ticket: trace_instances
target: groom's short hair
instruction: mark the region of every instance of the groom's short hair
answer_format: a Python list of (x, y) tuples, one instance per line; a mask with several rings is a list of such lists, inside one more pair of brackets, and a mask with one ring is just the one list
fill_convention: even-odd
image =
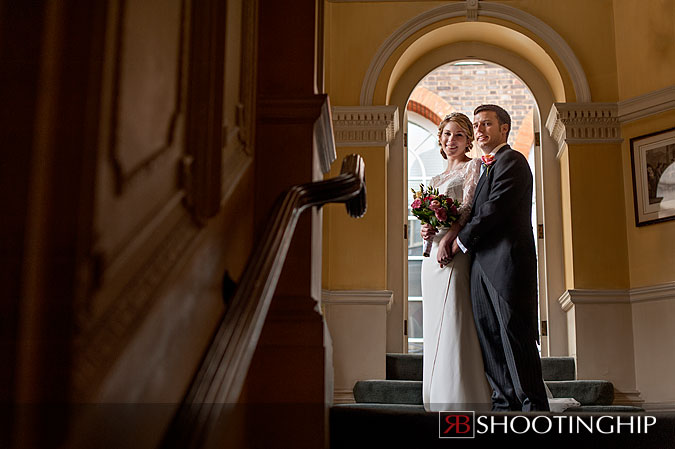
[(480, 112), (485, 111), (491, 111), (495, 112), (498, 119), (499, 125), (506, 124), (508, 125), (508, 130), (506, 136), (508, 139), (508, 135), (511, 129), (511, 118), (507, 111), (501, 107), (497, 105), (491, 104), (484, 104), (477, 107), (474, 111), (474, 116)]

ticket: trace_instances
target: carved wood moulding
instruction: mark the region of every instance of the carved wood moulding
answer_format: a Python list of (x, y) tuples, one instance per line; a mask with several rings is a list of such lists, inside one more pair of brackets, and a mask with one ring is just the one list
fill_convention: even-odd
[[(255, 79), (251, 74), (256, 73), (257, 55), (257, 23), (258, 1), (242, 1), (241, 30), (241, 57), (239, 73), (239, 101), (235, 106), (236, 112), (234, 126), (225, 125), (223, 133), (226, 140), (223, 148), (221, 182), (221, 195), (222, 201), (226, 201), (246, 169), (252, 162), (252, 157), (254, 153), (255, 137), (256, 92)], [(232, 106), (227, 102), (226, 108)]]
[[(73, 390), (77, 399), (93, 399), (97, 388), (106, 372), (112, 365), (133, 335), (134, 330), (138, 326), (156, 298), (156, 293), (166, 280), (169, 273), (181, 259), (197, 236), (200, 230), (184, 211), (174, 227), (167, 231), (167, 235), (153, 253), (146, 255), (145, 264), (124, 287), (118, 290), (103, 315), (93, 322), (81, 323), (92, 318), (84, 310), (80, 311), (79, 319), (82, 331), (75, 339), (75, 352)], [(176, 209), (181, 210), (181, 206), (176, 204)]]

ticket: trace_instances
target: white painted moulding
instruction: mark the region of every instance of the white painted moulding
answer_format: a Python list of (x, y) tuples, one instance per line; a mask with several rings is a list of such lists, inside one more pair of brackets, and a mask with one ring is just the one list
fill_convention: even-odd
[(632, 304), (659, 301), (675, 300), (675, 282), (660, 284), (626, 290), (606, 290), (584, 289), (574, 289), (565, 291), (561, 296), (558, 301), (563, 311), (568, 312), (575, 304), (598, 304), (602, 305), (617, 304)]
[(618, 102), (618, 116), (619, 122), (623, 124), (646, 118), (659, 113), (675, 109), (675, 85), (654, 91), (632, 98)]
[(389, 290), (322, 290), (322, 303), (334, 305), (381, 305), (385, 306), (389, 309), (393, 301), (393, 292)]
[(391, 143), (399, 129), (398, 106), (334, 106), (332, 110), (333, 128), (335, 135), (335, 145), (340, 146), (383, 146)]

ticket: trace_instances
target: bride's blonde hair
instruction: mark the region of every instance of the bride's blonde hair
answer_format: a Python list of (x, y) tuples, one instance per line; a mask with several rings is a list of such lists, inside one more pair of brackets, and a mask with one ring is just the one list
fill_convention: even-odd
[[(453, 112), (453, 113), (446, 115), (439, 125), (437, 137), (439, 145), (442, 145), (440, 140), (443, 129), (450, 122), (454, 122), (458, 124), (466, 134), (469, 142), (465, 149), (465, 153), (469, 152), (472, 149), (474, 140), (473, 125), (470, 119), (465, 114), (458, 112)], [(440, 152), (443, 158), (448, 159), (441, 146)]]

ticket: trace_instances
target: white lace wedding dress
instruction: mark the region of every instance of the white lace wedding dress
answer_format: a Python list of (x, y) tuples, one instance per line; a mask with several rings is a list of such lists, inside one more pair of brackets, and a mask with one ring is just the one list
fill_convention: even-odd
[[(491, 410), (491, 390), (486, 377), (473, 317), (470, 293), (470, 256), (462, 253), (457, 254), (449, 265), (441, 268), (437, 260), (438, 243), (448, 230), (441, 229), (434, 237), (430, 257), (424, 259), (422, 267), (423, 325), (424, 354), (423, 359), (423, 400), (425, 409), (429, 411), (452, 410)], [(474, 159), (451, 171), (432, 178), (431, 185), (443, 193), (462, 202), (460, 222), (464, 223), (468, 219), (480, 168), (480, 159)]]

